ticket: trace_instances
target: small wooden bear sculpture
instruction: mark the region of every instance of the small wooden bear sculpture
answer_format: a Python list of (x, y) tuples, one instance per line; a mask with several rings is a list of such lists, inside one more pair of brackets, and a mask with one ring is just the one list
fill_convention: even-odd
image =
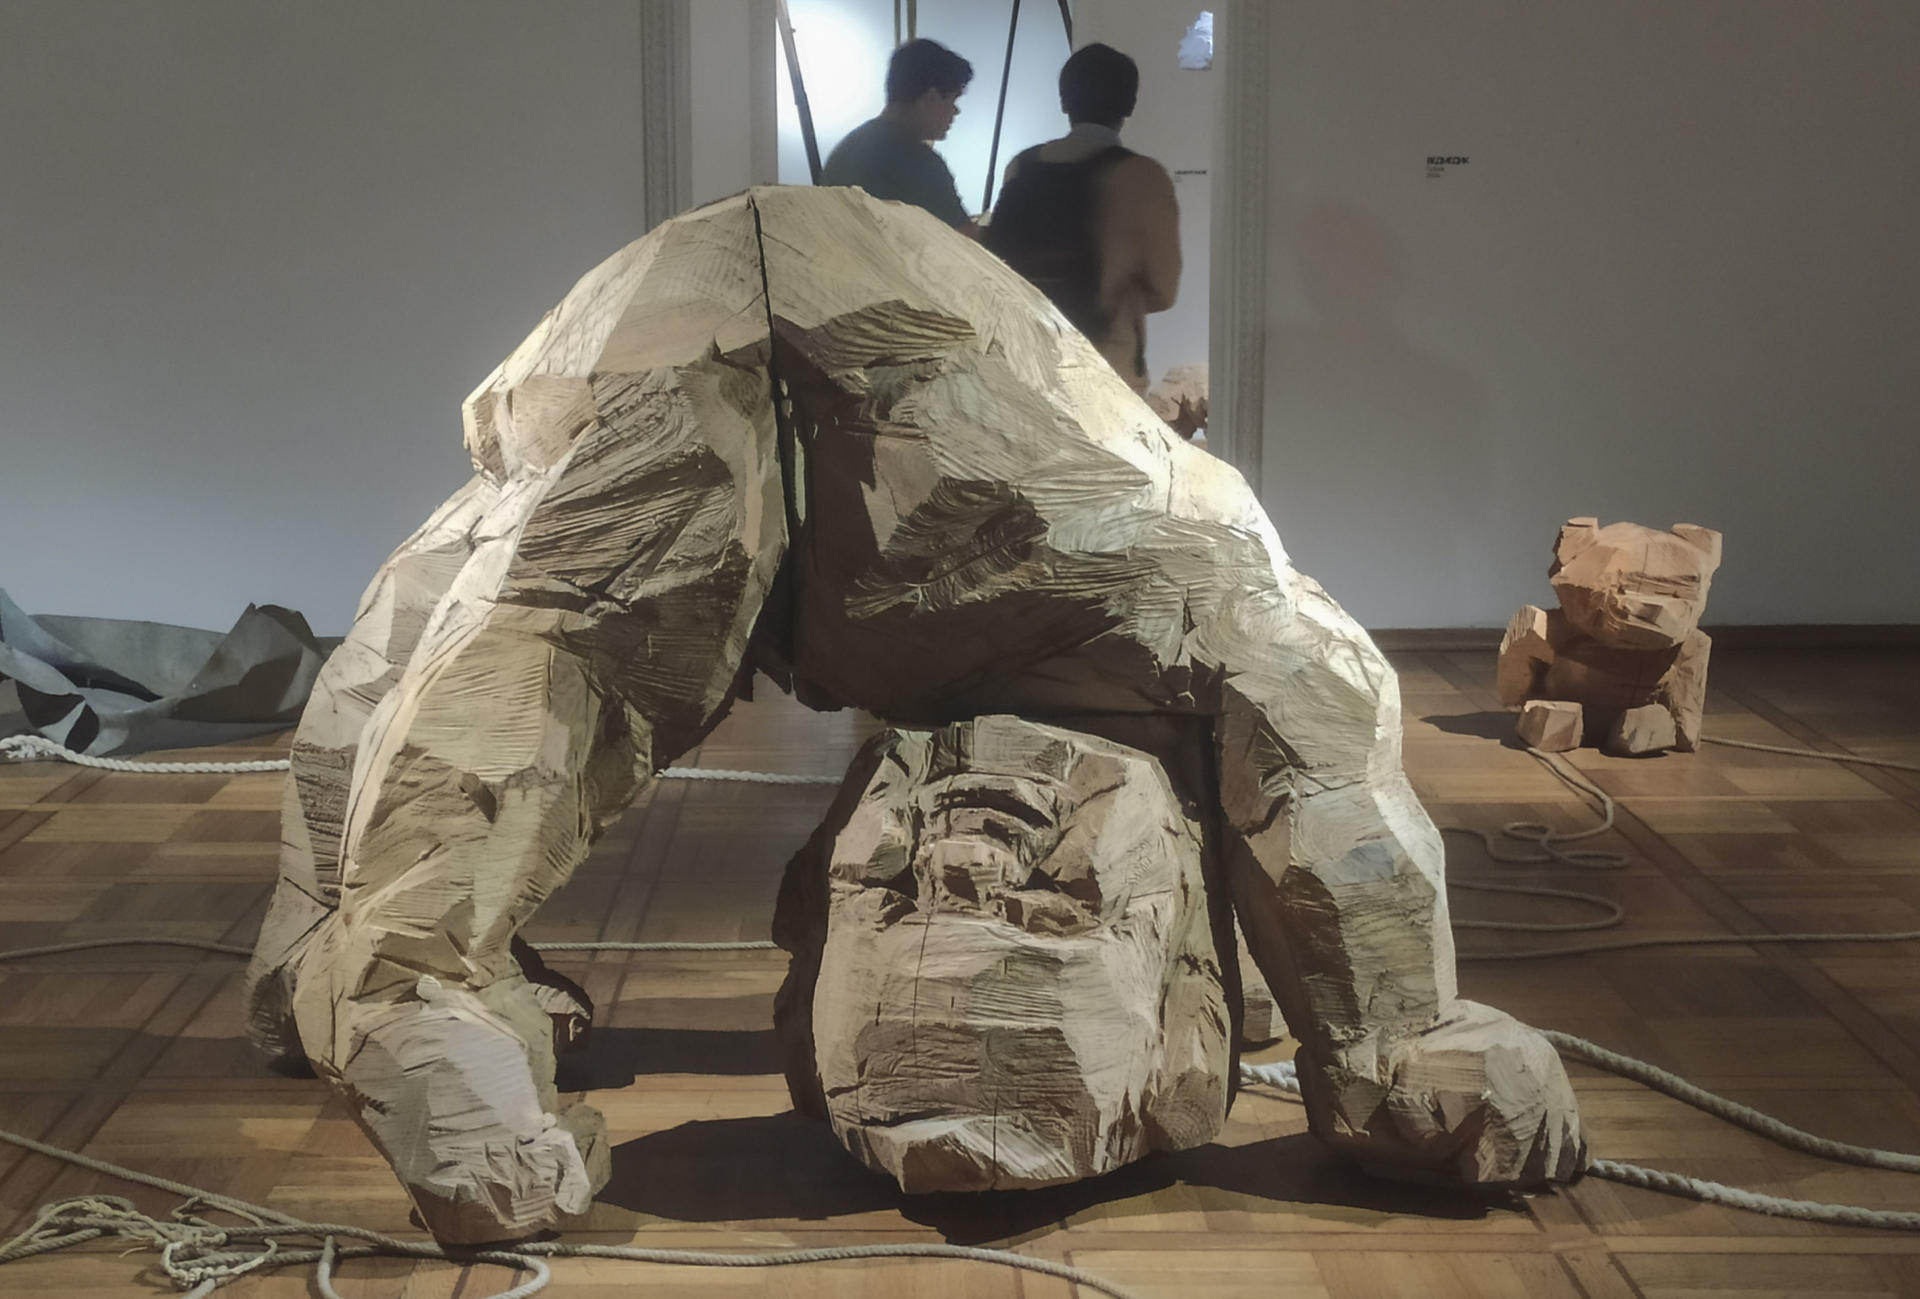
[(1500, 648), (1496, 683), (1502, 704), (1523, 709), (1515, 730), (1532, 747), (1561, 752), (1591, 741), (1618, 755), (1642, 755), (1673, 748), (1691, 752), (1698, 744), (1711, 640), (1698, 629), (1712, 575), (1721, 561), (1722, 534), (1692, 524), (1677, 524), (1668, 533), (1625, 522), (1599, 527), (1595, 518), (1574, 518), (1561, 529), (1549, 575), (1562, 607), (1552, 612), (1525, 605), (1511, 619)]

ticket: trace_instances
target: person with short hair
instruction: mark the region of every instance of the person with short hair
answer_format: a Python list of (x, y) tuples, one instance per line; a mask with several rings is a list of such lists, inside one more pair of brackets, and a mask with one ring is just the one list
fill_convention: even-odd
[(876, 198), (901, 201), (921, 207), (962, 232), (973, 236), (978, 230), (963, 206), (949, 168), (928, 142), (945, 138), (959, 110), (957, 101), (972, 79), (972, 65), (964, 58), (933, 40), (917, 39), (902, 44), (892, 55), (886, 77), (887, 104), (879, 115), (854, 129), (834, 148), (822, 171), (822, 185), (858, 186)]
[(1097, 42), (1073, 52), (1059, 73), (1060, 103), (1071, 125), (1067, 135), (1018, 153), (1008, 164), (999, 197), (984, 236), (985, 244), (1044, 292), (1138, 392), (1147, 390), (1144, 317), (1174, 305), (1181, 269), (1177, 200), (1170, 175), (1159, 163), (1120, 144), (1120, 127), (1135, 110), (1140, 76), (1133, 58)]

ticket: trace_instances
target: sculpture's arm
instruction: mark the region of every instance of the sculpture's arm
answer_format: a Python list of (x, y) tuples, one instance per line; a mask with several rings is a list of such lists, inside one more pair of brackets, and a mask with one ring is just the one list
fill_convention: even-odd
[(299, 1044), (395, 1166), (435, 1235), (462, 1243), (523, 1235), (585, 1206), (607, 1170), (600, 1117), (583, 1104), (561, 1112), (553, 1081), (552, 1024), (515, 952), (516, 931), (583, 858), (591, 839), (653, 773), (698, 740), (729, 702), (753, 625), (783, 554), (786, 537), (756, 226), (744, 200), (730, 200), (664, 226), (590, 272), (466, 404), (467, 445), (482, 480), (392, 561), (302, 724), (307, 774), (331, 761), (312, 801), (292, 795), (282, 914), (259, 952), (256, 1009), (289, 992)]
[(340, 842), (350, 784), (362, 732), (373, 711), (400, 678), (424, 630), (426, 620), (474, 550), (474, 528), (498, 497), (498, 486), (477, 474), (386, 560), (362, 597), (352, 629), (322, 667), (290, 750), (290, 774), (282, 793), (282, 839), (276, 888), (242, 984), (249, 1037), (277, 1068), (296, 1069), (306, 1064), (291, 1010), (295, 972), (314, 931), (340, 904)]
[(517, 930), (585, 855), (591, 839), (654, 771), (696, 741), (726, 705), (784, 538), (771, 436), (770, 384), (738, 384), (722, 362), (711, 372), (624, 376), (630, 394), (603, 394), (603, 413), (624, 401), (650, 435), (605, 424), (584, 432), (553, 470), (512, 479), (476, 529), (476, 549), (439, 604), (398, 685), (380, 703), (363, 733), (343, 839), (341, 908), (321, 925), (301, 965), (294, 1005), (301, 1039), (314, 1066), (343, 1092), (442, 1240), (481, 1241), (522, 1234), (584, 1209), (607, 1173), (602, 1122), (586, 1105), (561, 1110), (554, 1087), (550, 1024), (510, 948)]

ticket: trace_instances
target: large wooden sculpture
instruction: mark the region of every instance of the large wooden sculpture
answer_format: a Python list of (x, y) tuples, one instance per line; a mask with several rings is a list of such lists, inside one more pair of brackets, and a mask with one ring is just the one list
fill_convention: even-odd
[(1498, 654), (1497, 685), (1502, 704), (1523, 709), (1516, 728), (1523, 742), (1557, 752), (1591, 741), (1620, 756), (1637, 756), (1672, 748), (1690, 751), (1696, 748), (1704, 706), (1710, 639), (1698, 628), (1712, 577), (1721, 559), (1721, 533), (1683, 523), (1665, 532), (1622, 521), (1601, 528), (1594, 517), (1569, 519), (1559, 534), (1549, 575), (1561, 607), (1554, 611), (1524, 605), (1511, 619)]
[(930, 731), (888, 730), (866, 746), (827, 822), (789, 867), (774, 935), (796, 955), (775, 1012), (797, 1109), (826, 1118), (852, 1154), (912, 1192), (1041, 1186), (1100, 1174), (1155, 1150), (1187, 1149), (1213, 1138), (1225, 1116), (1230, 1076), (1228, 961), (1234, 957), (1230, 926), (1216, 926), (1202, 867), (1202, 826), (1184, 810), (1159, 763), (1147, 753), (1058, 727), (997, 715)]
[(514, 934), (644, 781), (699, 739), (755, 666), (817, 705), (861, 707), (898, 724), (935, 726), (991, 714), (1185, 714), (1212, 736), (1225, 874), (1250, 946), (1294, 1031), (1313, 1130), (1377, 1170), (1471, 1184), (1528, 1183), (1575, 1174), (1585, 1158), (1570, 1088), (1547, 1042), (1500, 1013), (1456, 998), (1439, 839), (1403, 776), (1396, 679), (1365, 635), (1317, 585), (1294, 570), (1256, 499), (1235, 471), (1178, 440), (1038, 294), (993, 257), (916, 210), (840, 190), (758, 189), (668, 222), (590, 273), (467, 403), (467, 444), (480, 477), (389, 563), (339, 669), (327, 673), (303, 723), (282, 883), (250, 984), (266, 1044), (300, 1051), (344, 1097), (443, 1240), (474, 1241), (526, 1234), (583, 1208), (607, 1171), (601, 1120), (584, 1104), (559, 1113), (553, 1079), (555, 992), (522, 962)]

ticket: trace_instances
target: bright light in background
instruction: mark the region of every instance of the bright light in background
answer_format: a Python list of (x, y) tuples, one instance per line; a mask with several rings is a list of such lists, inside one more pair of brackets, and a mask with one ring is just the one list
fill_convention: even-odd
[[(803, 81), (810, 101), (822, 162), (847, 132), (883, 109), (886, 65), (893, 51), (893, 0), (788, 0)], [(970, 60), (976, 73), (949, 136), (933, 146), (953, 173), (962, 202), (971, 213), (982, 196), (1013, 0), (923, 0), (918, 6), (918, 35), (941, 43)], [(1063, 133), (1068, 125), (1058, 106), (1057, 74), (1069, 51), (1056, 5), (1027, 3), (1022, 12), (997, 169), (1020, 150)], [(784, 57), (777, 62), (778, 178), (784, 184), (810, 183)], [(1185, 18), (1175, 9), (1175, 30), (1184, 30)]]
[[(873, 18), (853, 12), (854, 6), (817, 0), (792, 0), (789, 6), (800, 67), (823, 163), (842, 137), (885, 107), (884, 78), (892, 47)], [(777, 96), (781, 136), (798, 139), (799, 123), (784, 55), (777, 60)], [(804, 153), (800, 154), (797, 174), (790, 171), (783, 148), (780, 179), (786, 183), (808, 183)]]

